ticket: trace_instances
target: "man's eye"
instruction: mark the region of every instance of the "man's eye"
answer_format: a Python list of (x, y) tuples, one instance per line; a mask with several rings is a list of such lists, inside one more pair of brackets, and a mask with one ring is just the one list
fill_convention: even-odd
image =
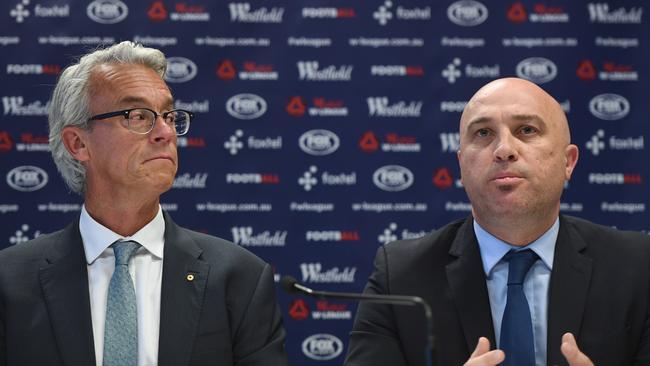
[(526, 126), (522, 127), (521, 130), (520, 130), (522, 134), (527, 135), (533, 134), (537, 132), (537, 128), (536, 130), (534, 127), (528, 126)]
[(487, 129), (480, 129), (476, 131), (476, 136), (481, 137), (486, 137), (490, 135), (490, 131)]

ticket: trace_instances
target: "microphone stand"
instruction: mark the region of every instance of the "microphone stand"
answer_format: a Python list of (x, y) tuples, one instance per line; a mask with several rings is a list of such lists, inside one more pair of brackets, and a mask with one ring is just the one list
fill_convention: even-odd
[(300, 284), (296, 279), (291, 276), (284, 276), (281, 280), (281, 285), (286, 292), (291, 294), (300, 293), (313, 297), (321, 299), (340, 299), (362, 301), (396, 305), (407, 305), (409, 306), (418, 305), (422, 307), (427, 323), (427, 345), (425, 351), (425, 366), (432, 366), (433, 362), (436, 358), (435, 349), (435, 338), (433, 330), (433, 318), (431, 308), (421, 297), (417, 296), (393, 295), (382, 295), (359, 293), (333, 292), (329, 291), (317, 291)]

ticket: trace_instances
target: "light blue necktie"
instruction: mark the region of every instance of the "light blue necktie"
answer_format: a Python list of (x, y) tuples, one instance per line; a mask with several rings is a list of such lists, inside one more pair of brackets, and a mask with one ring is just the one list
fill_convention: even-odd
[(533, 264), (538, 258), (537, 254), (529, 249), (519, 251), (510, 251), (503, 259), (509, 263), (507, 301), (501, 326), (500, 348), (505, 352), (506, 358), (501, 366), (535, 366), (534, 339), (531, 316), (528, 302), (523, 291), (523, 284), (525, 276)]
[(112, 244), (115, 255), (115, 270), (110, 282), (108, 291), (105, 326), (103, 361), (103, 366), (137, 366), (138, 347), (137, 330), (137, 314), (135, 290), (128, 266), (129, 260), (140, 246), (136, 241), (125, 241)]

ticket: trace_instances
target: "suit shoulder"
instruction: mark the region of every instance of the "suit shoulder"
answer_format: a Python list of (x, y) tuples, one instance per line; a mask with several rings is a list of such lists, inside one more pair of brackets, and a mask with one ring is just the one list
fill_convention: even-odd
[(644, 252), (650, 254), (650, 236), (640, 232), (618, 230), (614, 228), (594, 223), (587, 220), (569, 216), (563, 216), (563, 222), (567, 224), (571, 230), (575, 230), (591, 249), (610, 250), (618, 254), (627, 255)]
[(232, 263), (238, 265), (244, 265), (263, 266), (267, 263), (248, 250), (230, 241), (218, 237), (184, 228), (180, 227), (179, 229), (186, 233), (203, 251), (203, 256), (205, 260), (212, 261), (218, 260), (221, 264), (226, 263)]

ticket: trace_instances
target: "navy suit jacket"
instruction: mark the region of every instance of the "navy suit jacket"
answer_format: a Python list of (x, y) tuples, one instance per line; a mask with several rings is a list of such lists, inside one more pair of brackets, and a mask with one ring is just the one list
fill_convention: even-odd
[[(567, 365), (560, 351), (561, 337), (566, 332), (572, 332), (577, 338), (578, 347), (598, 365), (650, 365), (650, 237), (639, 233), (617, 231), (576, 218), (561, 216), (548, 297), (547, 365)], [(364, 292), (375, 294), (410, 295), (420, 296), (432, 306), (437, 357), (434, 363), (440, 366), (463, 365), (474, 349), (480, 336), (488, 337), (493, 348), (496, 344), (485, 277), (478, 244), (470, 219), (455, 222), (419, 239), (394, 242), (379, 248), (375, 260), (375, 267)], [(345, 366), (425, 366), (426, 327), (422, 312), (409, 306), (394, 306), (361, 302), (350, 337), (350, 344)]]
[[(178, 227), (165, 213), (165, 238), (161, 300), (158, 366), (197, 365), (287, 365), (284, 347), (285, 332), (275, 297), (273, 277), (270, 266), (249, 252), (231, 242)], [(95, 358), (86, 262), (77, 220), (64, 229), (0, 251), (0, 365), (32, 366), (51, 365), (87, 366), (96, 364)], [(186, 280), (189, 273), (195, 275), (192, 281)]]

